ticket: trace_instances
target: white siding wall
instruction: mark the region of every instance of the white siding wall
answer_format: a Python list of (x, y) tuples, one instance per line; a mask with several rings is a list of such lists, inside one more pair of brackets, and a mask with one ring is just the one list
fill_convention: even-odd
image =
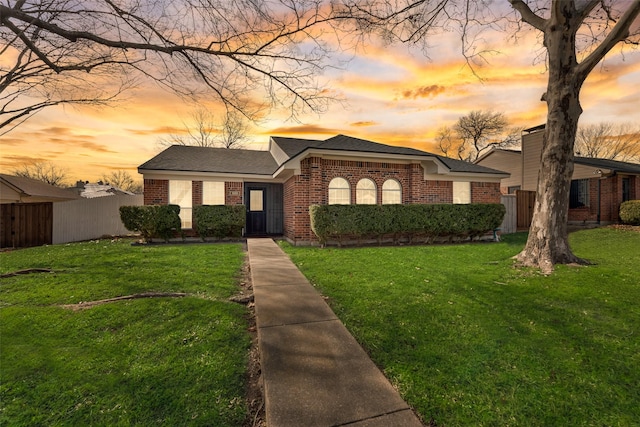
[(497, 150), (493, 151), (484, 158), (476, 163), (476, 164), (512, 174), (507, 178), (501, 179), (501, 187), (507, 188), (514, 186), (520, 186), (522, 182), (522, 166), (521, 153), (515, 152)]
[(597, 173), (597, 170), (601, 170), (602, 174), (607, 174), (612, 171), (608, 169), (600, 169), (593, 166), (582, 165), (580, 164), (574, 164), (574, 171), (572, 176), (572, 180), (581, 179), (599, 178), (601, 175)]
[(120, 219), (119, 206), (134, 206), (143, 205), (143, 195), (137, 195), (133, 196), (121, 195), (110, 196), (90, 199), (81, 199), (53, 204), (53, 244), (73, 242), (99, 238), (104, 235), (125, 235), (132, 234), (123, 225)]
[(541, 155), (544, 132), (544, 130), (540, 130), (522, 136), (522, 190), (533, 191), (537, 190), (538, 171), (539, 171), (541, 160)]

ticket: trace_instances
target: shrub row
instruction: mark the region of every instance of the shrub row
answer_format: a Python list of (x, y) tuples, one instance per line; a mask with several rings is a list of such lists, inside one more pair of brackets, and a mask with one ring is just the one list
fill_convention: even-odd
[(620, 207), (619, 216), (623, 223), (633, 225), (640, 225), (640, 200), (631, 200), (622, 203)]
[(195, 228), (199, 236), (204, 239), (208, 237), (224, 238), (225, 237), (241, 237), (243, 228), (245, 227), (246, 218), (245, 205), (202, 205), (194, 207), (193, 213), (195, 224)]
[(121, 220), (126, 229), (133, 232), (139, 232), (144, 239), (148, 242), (153, 238), (163, 238), (165, 241), (174, 236), (175, 232), (181, 228), (181, 222), (179, 217), (180, 207), (177, 205), (147, 205), (145, 206), (120, 206), (120, 213)]
[(392, 236), (395, 243), (401, 237), (408, 238), (410, 243), (415, 237), (422, 237), (432, 242), (437, 237), (457, 238), (461, 239), (478, 237), (499, 227), (506, 211), (503, 204), (413, 204), (411, 205), (314, 205), (310, 207), (311, 227), (323, 246), (329, 239), (337, 240), (341, 243), (344, 238), (376, 238), (380, 242), (384, 235)]

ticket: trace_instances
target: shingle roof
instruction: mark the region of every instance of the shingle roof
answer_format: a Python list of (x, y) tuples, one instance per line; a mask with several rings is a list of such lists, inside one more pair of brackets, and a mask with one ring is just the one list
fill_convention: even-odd
[(482, 173), (501, 174), (508, 175), (506, 172), (490, 168), (472, 163), (460, 160), (459, 160), (437, 155), (433, 155), (436, 157), (449, 168), (452, 172), (473, 173)]
[(73, 191), (51, 185), (35, 179), (4, 174), (0, 174), (0, 180), (13, 187), (27, 196), (36, 197), (43, 197), (60, 200), (70, 200), (80, 198)]
[(357, 138), (344, 135), (338, 135), (322, 141), (303, 139), (276, 137), (271, 137), (274, 141), (290, 158), (295, 156), (310, 148), (330, 150), (399, 155), (429, 157), (438, 159), (448, 167), (453, 172), (482, 173), (500, 173), (504, 174), (504, 172), (463, 161), (454, 159), (411, 148), (388, 145)]
[(216, 148), (173, 145), (145, 163), (139, 166), (139, 170), (156, 170), (225, 173), (232, 173), (262, 175), (272, 175), (279, 166), (268, 151)]
[(606, 159), (595, 158), (581, 157), (575, 157), (574, 163), (599, 168), (612, 170), (616, 172), (640, 174), (640, 164), (625, 162), (618, 161)]
[[(221, 148), (214, 148), (183, 146), (176, 145), (169, 148), (140, 166), (139, 170), (157, 170), (229, 173), (263, 175), (271, 175), (280, 167), (269, 151), (252, 150), (232, 150)], [(435, 158), (439, 160), (453, 172), (474, 173), (505, 174), (504, 172), (478, 165), (437, 155), (416, 149), (383, 144), (343, 135), (338, 135), (325, 140), (316, 140), (273, 136), (272, 141), (291, 159), (303, 153), (309, 149), (382, 154)]]
[(285, 153), (290, 158), (294, 157), (309, 148), (315, 148), (324, 141), (296, 138), (280, 137), (276, 136), (271, 138)]
[[(577, 156), (576, 156), (574, 158), (574, 163), (577, 164), (599, 168), (604, 169), (608, 169), (616, 172), (636, 174), (640, 174), (640, 164), (636, 163), (625, 162), (607, 159)], [(498, 148), (494, 148), (488, 153), (500, 151), (518, 154), (521, 154), (521, 150)]]

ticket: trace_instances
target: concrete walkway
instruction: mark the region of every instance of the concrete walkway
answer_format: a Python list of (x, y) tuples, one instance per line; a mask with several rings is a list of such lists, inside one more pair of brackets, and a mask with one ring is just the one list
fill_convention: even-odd
[(422, 427), (420, 421), (343, 325), (318, 293), (272, 239), (248, 239), (249, 260), (253, 285), (265, 399), (266, 420), (268, 427), (318, 427), (341, 426), (370, 427)]

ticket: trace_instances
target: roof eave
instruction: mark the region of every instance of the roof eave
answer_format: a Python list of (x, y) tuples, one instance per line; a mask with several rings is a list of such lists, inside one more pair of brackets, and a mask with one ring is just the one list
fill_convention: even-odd
[(427, 154), (423, 155), (393, 154), (395, 153), (380, 153), (364, 151), (340, 150), (311, 147), (304, 150), (298, 154), (285, 161), (279, 169), (279, 171), (283, 169), (294, 169), (296, 174), (300, 174), (300, 162), (305, 158), (311, 155), (321, 157), (330, 157), (334, 156), (338, 158), (349, 160), (349, 158), (355, 160), (364, 158), (371, 159), (385, 163), (391, 163), (399, 160), (408, 163), (421, 163), (427, 161), (433, 161), (437, 166), (439, 171), (449, 171), (449, 169), (444, 163), (439, 160), (437, 156)]
[[(161, 169), (144, 169), (138, 168), (138, 173), (145, 175), (156, 175), (161, 177), (168, 176), (191, 176), (195, 174), (199, 176), (204, 176), (214, 178), (219, 177), (230, 178), (241, 181), (248, 179), (272, 179), (276, 174), (262, 174), (240, 173), (236, 173), (213, 171), (200, 171), (196, 170), (184, 171)], [(159, 180), (163, 178), (155, 178)]]

